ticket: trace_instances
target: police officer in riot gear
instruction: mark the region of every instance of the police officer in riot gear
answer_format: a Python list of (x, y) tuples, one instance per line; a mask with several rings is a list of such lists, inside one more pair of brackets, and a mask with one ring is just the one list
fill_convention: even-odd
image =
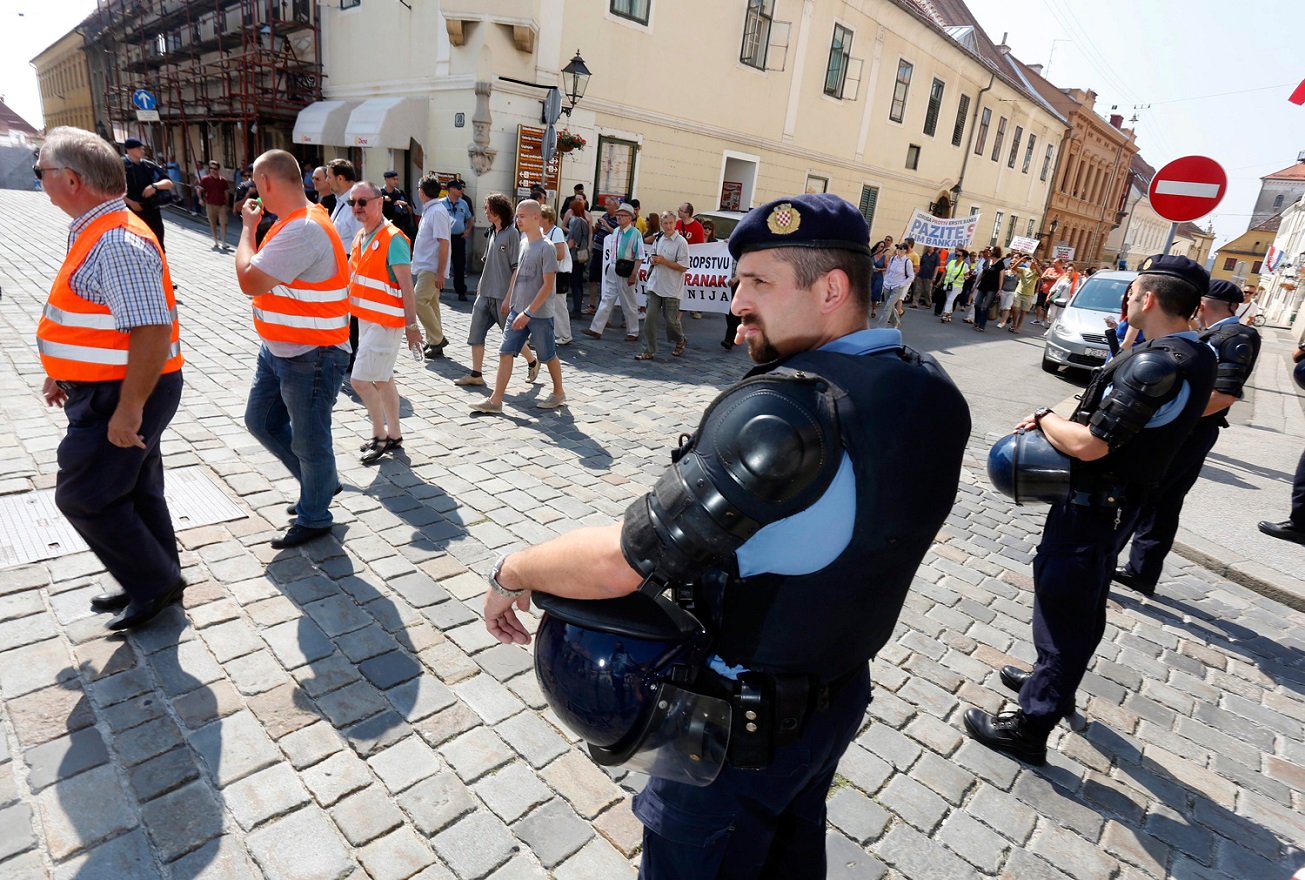
[(969, 734), (987, 746), (1039, 765), (1045, 761), (1047, 737), (1060, 719), (1073, 713), (1075, 692), (1104, 633), (1109, 582), (1115, 562), (1114, 533), (1121, 507), (1146, 504), (1177, 450), (1202, 416), (1215, 381), (1215, 355), (1188, 326), (1209, 286), (1209, 276), (1198, 264), (1182, 256), (1157, 255), (1144, 260), (1128, 291), (1128, 318), (1145, 333), (1147, 341), (1128, 349), (1097, 372), (1070, 420), (1042, 407), (1017, 426), (1017, 430), (1041, 430), (1051, 444), (1072, 458), (1070, 494), (1051, 507), (1034, 563), (1033, 637), (1038, 661), (1031, 672), (1010, 666), (1001, 669), (1001, 682), (1019, 694), (1019, 709), (995, 715), (971, 707), (963, 717)]
[(1171, 548), (1176, 535), (1184, 499), (1199, 477), (1205, 459), (1218, 439), (1220, 428), (1229, 426), (1226, 417), (1232, 405), (1242, 397), (1244, 387), (1259, 355), (1261, 340), (1256, 328), (1239, 323), (1236, 312), (1244, 299), (1239, 288), (1226, 280), (1211, 280), (1208, 294), (1202, 300), (1196, 317), (1203, 330), (1198, 337), (1215, 351), (1218, 362), (1214, 387), (1200, 421), (1177, 451), (1157, 491), (1144, 505), (1130, 506), (1121, 514), (1121, 523), (1116, 535), (1116, 551), (1121, 554), (1130, 537), (1132, 541), (1128, 562), (1115, 570), (1113, 580), (1145, 595), (1153, 595), (1161, 573), (1163, 561)]
[[(528, 609), (530, 589), (575, 599), (607, 599), (639, 592), (672, 595), (700, 621), (713, 642), (697, 674), (669, 675), (661, 685), (716, 697), (733, 707), (725, 765), (710, 784), (688, 784), (655, 773), (633, 804), (645, 828), (641, 875), (647, 878), (824, 877), (825, 801), (839, 759), (863, 722), (870, 693), (868, 662), (892, 634), (913, 576), (953, 504), (971, 419), (962, 396), (933, 358), (905, 348), (898, 330), (868, 329), (870, 274), (867, 224), (854, 206), (831, 194), (807, 194), (753, 208), (728, 241), (740, 281), (731, 306), (742, 322), (737, 336), (760, 366), (716, 397), (653, 490), (633, 503), (619, 523), (574, 531), (498, 561), (485, 602), (486, 626), (500, 641), (526, 643), (529, 635), (512, 608)], [(586, 693), (619, 677), (595, 673), (594, 683), (566, 695), (568, 713), (584, 713)], [(574, 631), (584, 626), (574, 610), (540, 597), (549, 614), (566, 614)], [(599, 645), (611, 657), (634, 658), (634, 650), (612, 638)], [(922, 454), (937, 465), (924, 474), (900, 466)], [(553, 676), (536, 658), (544, 691), (574, 673)], [(596, 755), (632, 749), (616, 735)], [(642, 722), (665, 729), (665, 718)]]

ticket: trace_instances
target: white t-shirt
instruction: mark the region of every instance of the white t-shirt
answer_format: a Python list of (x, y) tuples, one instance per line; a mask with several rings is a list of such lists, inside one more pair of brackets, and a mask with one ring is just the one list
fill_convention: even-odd
[(439, 200), (431, 200), (426, 206), (413, 244), (412, 255), (412, 271), (414, 278), (422, 271), (437, 271), (439, 266), (440, 241), (448, 242), (451, 238), (451, 218)]
[(337, 203), (331, 217), (333, 223), (340, 237), (346, 251), (349, 252), (358, 231), (362, 229), (362, 224), (354, 215), (352, 209), (347, 204), (348, 192), (337, 197)]
[[(563, 249), (564, 257), (558, 261), (558, 273), (568, 273), (572, 271), (573, 265), (572, 255), (569, 249), (565, 245)], [(566, 244), (566, 236), (560, 227), (554, 226), (547, 234), (545, 238), (552, 243), (561, 243)]]

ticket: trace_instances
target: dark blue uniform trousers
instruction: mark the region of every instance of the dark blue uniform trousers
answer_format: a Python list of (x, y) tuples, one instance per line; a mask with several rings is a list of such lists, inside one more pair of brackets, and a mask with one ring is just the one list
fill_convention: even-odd
[(645, 827), (640, 875), (641, 880), (746, 880), (769, 878), (791, 880), (825, 878), (826, 799), (838, 762), (861, 725), (870, 699), (870, 678), (867, 666), (832, 695), (829, 708), (809, 715), (797, 743), (777, 748), (773, 762), (764, 770), (740, 770), (727, 764), (712, 785), (700, 787), (653, 778), (634, 799), (633, 810)]
[(178, 408), (183, 384), (181, 370), (162, 375), (144, 407), (140, 430), (147, 448), (113, 446), (107, 438), (108, 423), (118, 404), (121, 382), (82, 383), (70, 393), (64, 407), (69, 421), (67, 433), (57, 449), (58, 469), (55, 503), (132, 600), (144, 601), (172, 590), (180, 579), (179, 556), (174, 531), (165, 499), (160, 437)]
[(1034, 603), (1032, 625), (1037, 661), (1032, 674), (1020, 690), (1019, 703), (1034, 731), (1050, 731), (1060, 719), (1073, 713), (1076, 690), (1104, 633), (1110, 578), (1116, 556), (1113, 549), (1114, 512), (1065, 503), (1052, 506), (1034, 562)]
[(1145, 583), (1156, 584), (1160, 579), (1163, 563), (1174, 542), (1185, 497), (1199, 477), (1206, 457), (1217, 441), (1219, 434), (1219, 424), (1202, 420), (1179, 447), (1157, 489), (1140, 505), (1125, 505), (1115, 537), (1116, 555), (1120, 555), (1131, 536), (1132, 540), (1127, 570)]

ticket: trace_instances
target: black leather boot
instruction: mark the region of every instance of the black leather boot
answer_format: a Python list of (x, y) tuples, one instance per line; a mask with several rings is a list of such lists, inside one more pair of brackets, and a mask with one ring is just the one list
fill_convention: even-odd
[(964, 722), (967, 730), (973, 738), (991, 749), (1005, 753), (1034, 765), (1044, 765), (1046, 760), (1046, 743), (1049, 732), (1039, 732), (1032, 730), (1023, 712), (1018, 710), (992, 715), (975, 708), (965, 711)]

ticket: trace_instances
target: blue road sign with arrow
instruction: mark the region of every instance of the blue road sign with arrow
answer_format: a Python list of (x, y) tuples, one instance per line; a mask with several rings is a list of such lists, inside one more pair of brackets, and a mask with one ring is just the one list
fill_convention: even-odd
[(133, 94), (133, 103), (136, 108), (140, 110), (157, 110), (157, 98), (149, 91), (144, 89), (138, 89)]

